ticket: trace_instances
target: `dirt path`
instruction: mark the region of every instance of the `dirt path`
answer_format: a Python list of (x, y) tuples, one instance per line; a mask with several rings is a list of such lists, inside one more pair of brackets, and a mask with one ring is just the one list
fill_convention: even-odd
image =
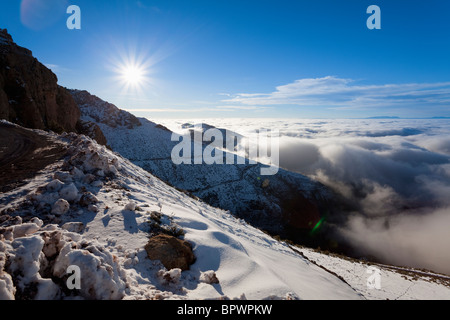
[(66, 152), (65, 146), (52, 141), (47, 137), (26, 129), (21, 128), (6, 124), (0, 124), (0, 192), (7, 192), (25, 183), (25, 180), (33, 178), (37, 172), (43, 169), (47, 166), (62, 158)]

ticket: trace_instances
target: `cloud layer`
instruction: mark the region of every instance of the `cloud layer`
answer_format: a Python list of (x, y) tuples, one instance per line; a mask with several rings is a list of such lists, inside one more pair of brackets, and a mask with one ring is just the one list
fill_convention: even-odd
[(375, 256), (387, 263), (426, 268), (450, 274), (450, 252), (448, 248), (450, 241), (450, 161), (450, 120), (305, 120), (301, 121), (283, 120), (270, 121), (266, 120), (215, 120), (207, 119), (207, 123), (246, 135), (256, 129), (279, 129), (281, 134), (280, 149), (280, 165), (289, 170), (302, 173), (320, 181), (333, 189), (354, 205), (352, 210), (345, 213), (346, 219), (338, 227), (339, 232), (360, 254)]

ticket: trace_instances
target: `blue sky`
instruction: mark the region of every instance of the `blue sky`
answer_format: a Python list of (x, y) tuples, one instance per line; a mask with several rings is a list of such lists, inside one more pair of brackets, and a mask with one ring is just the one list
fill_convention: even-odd
[[(141, 0), (78, 0), (2, 0), (0, 4), (0, 27), (8, 29), (16, 43), (32, 50), (34, 55), (57, 74), (61, 85), (71, 88), (84, 89), (137, 115), (151, 118), (222, 118), (251, 117), (290, 118), (352, 118), (376, 116), (423, 117), (450, 116), (450, 0), (418, 1), (344, 0), (285, 1), (263, 0), (190, 0), (153, 1)], [(373, 3), (381, 8), (382, 30), (370, 30), (366, 27), (367, 7)], [(67, 7), (73, 3), (81, 8), (82, 30), (67, 30)], [(125, 83), (122, 72), (132, 64), (142, 72), (139, 83), (130, 86)]]

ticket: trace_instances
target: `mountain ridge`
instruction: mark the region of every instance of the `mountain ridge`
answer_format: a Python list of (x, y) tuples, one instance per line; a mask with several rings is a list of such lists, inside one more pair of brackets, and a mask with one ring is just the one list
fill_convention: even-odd
[[(309, 236), (311, 230), (331, 210), (330, 206), (333, 195), (325, 186), (302, 175), (281, 169), (275, 176), (260, 176), (260, 169), (266, 165), (259, 163), (253, 165), (248, 163), (244, 165), (226, 165), (214, 164), (190, 165), (186, 164), (174, 165), (171, 158), (171, 153), (177, 142), (172, 141), (173, 132), (145, 118), (139, 118), (139, 126), (135, 121), (135, 116), (84, 91), (69, 90), (80, 108), (82, 120), (94, 122), (100, 127), (112, 149), (128, 159), (171, 185), (194, 195), (213, 206), (224, 209), (256, 226), (274, 234), (296, 241), (302, 241), (312, 245), (319, 245), (316, 240)], [(110, 120), (102, 117), (104, 105), (111, 109), (107, 114), (121, 115)], [(133, 119), (133, 125), (130, 125), (130, 120), (125, 119)]]

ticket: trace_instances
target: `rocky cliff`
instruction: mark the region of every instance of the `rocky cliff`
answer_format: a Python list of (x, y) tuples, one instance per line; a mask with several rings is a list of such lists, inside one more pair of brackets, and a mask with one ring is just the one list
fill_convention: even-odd
[(48, 129), (56, 132), (71, 131), (76, 131), (76, 125), (80, 117), (80, 110), (67, 90), (58, 85), (56, 75), (32, 56), (32, 52), (15, 44), (6, 30), (0, 29), (0, 117), (30, 128), (41, 129)]

